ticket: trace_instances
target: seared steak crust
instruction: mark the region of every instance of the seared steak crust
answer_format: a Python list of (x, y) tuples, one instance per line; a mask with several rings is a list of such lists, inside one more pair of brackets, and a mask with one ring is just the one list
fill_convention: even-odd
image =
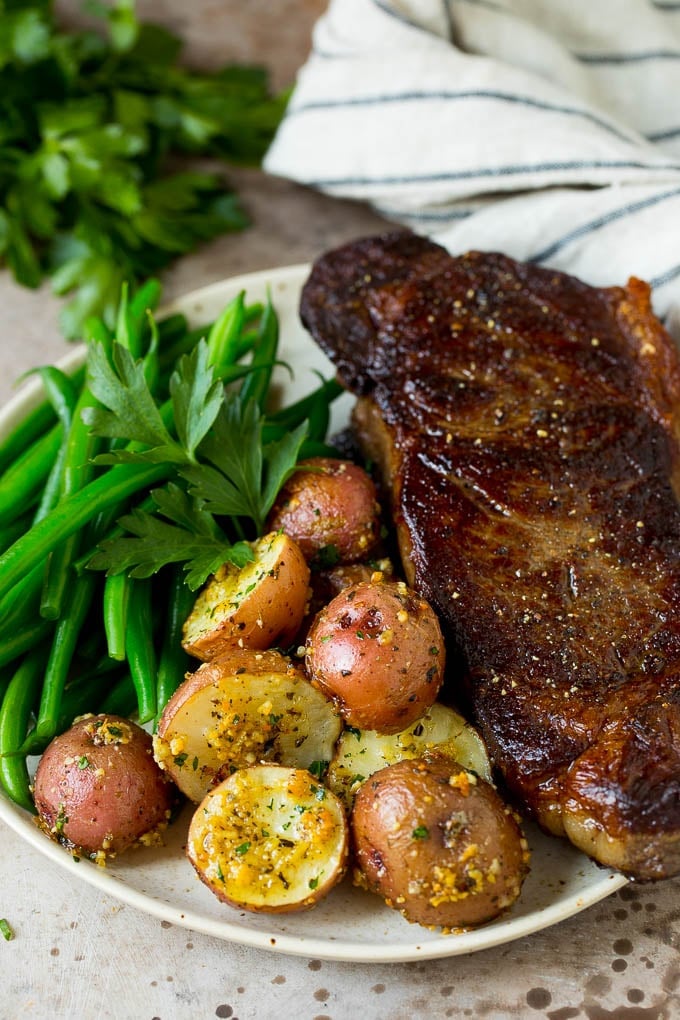
[(360, 397), (354, 417), (365, 450), (379, 462), (390, 499), (407, 578), (435, 605), (461, 655), (469, 703), (493, 757), (511, 791), (543, 826), (570, 839), (596, 859), (638, 878), (659, 878), (680, 872), (680, 362), (672, 340), (651, 313), (648, 285), (632, 279), (626, 287), (595, 289), (565, 274), (518, 263), (500, 254), (473, 252), (457, 258), (425, 239), (407, 234), (393, 234), (352, 243), (318, 260), (303, 291), (302, 320), (336, 365), (340, 380)]

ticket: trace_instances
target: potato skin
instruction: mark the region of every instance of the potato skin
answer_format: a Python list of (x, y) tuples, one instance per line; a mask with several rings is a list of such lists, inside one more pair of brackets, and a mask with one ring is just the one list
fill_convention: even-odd
[(223, 565), (201, 591), (183, 628), (182, 646), (188, 654), (206, 662), (235, 648), (265, 649), (277, 642), (284, 646), (295, 638), (304, 617), (308, 596), (309, 568), (298, 545), (284, 534), (271, 532), (251, 543), (255, 560), (240, 569), (230, 564)]
[(332, 549), (340, 562), (351, 563), (366, 559), (378, 543), (380, 536), (380, 507), (377, 501), (377, 490), (372, 480), (365, 470), (349, 461), (324, 457), (315, 457), (300, 462), (300, 467), (283, 486), (269, 515), (267, 525), (270, 530), (281, 530), (297, 542), (308, 562), (314, 562), (327, 549)]
[(318, 614), (307, 636), (305, 663), (311, 682), (334, 700), (347, 723), (360, 729), (369, 729), (388, 734), (399, 732), (421, 716), (434, 703), (442, 683), (445, 658), (444, 642), (437, 617), (427, 602), (401, 582), (380, 582), (359, 582), (345, 589)]
[(350, 821), (358, 872), (354, 880), (382, 896), (389, 906), (399, 910), (411, 922), (454, 929), (482, 924), (496, 917), (518, 898), (528, 867), (528, 848), (516, 821), (493, 787), (445, 756), (433, 754), (393, 764), (374, 774), (358, 791)]
[(119, 853), (166, 821), (176, 799), (176, 790), (163, 774), (153, 758), (151, 736), (133, 722), (114, 715), (85, 716), (50, 743), (39, 762), (34, 781), (34, 797), (41, 824), (57, 840), (86, 854)]
[(191, 801), (200, 802), (210, 787), (234, 770), (266, 760), (307, 768), (316, 760), (329, 760), (342, 727), (341, 720), (332, 703), (310, 684), (303, 670), (296, 667), (290, 659), (274, 649), (262, 651), (235, 649), (202, 665), (196, 672), (187, 676), (168, 702), (161, 716), (153, 742), (156, 761)]

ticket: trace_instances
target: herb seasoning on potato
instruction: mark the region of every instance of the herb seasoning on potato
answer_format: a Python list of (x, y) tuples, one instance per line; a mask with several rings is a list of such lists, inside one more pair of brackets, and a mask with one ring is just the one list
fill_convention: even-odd
[(373, 775), (357, 792), (351, 822), (357, 866), (356, 882), (381, 895), (389, 906), (399, 910), (408, 920), (428, 926), (459, 928), (484, 923), (499, 915), (518, 898), (528, 867), (528, 848), (512, 812), (491, 785), (446, 756), (435, 754), (390, 765)]
[(399, 732), (416, 720), (434, 703), (442, 683), (445, 658), (443, 638), (436, 615), (427, 602), (401, 582), (361, 582), (344, 590), (319, 613), (308, 634), (306, 645), (306, 668), (312, 683), (334, 700), (347, 723), (355, 727), (387, 733)]

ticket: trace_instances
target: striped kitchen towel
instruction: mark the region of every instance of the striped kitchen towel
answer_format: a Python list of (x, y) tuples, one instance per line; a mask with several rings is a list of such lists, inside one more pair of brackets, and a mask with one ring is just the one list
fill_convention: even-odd
[(673, 0), (334, 0), (315, 28), (312, 53), (301, 71), (288, 111), (265, 161), (266, 170), (338, 196), (366, 200), (389, 219), (429, 235), (455, 253), (473, 248), (501, 250), (515, 257), (563, 269), (597, 285), (621, 283), (634, 274), (652, 283), (657, 314), (677, 316), (680, 303), (680, 3)]

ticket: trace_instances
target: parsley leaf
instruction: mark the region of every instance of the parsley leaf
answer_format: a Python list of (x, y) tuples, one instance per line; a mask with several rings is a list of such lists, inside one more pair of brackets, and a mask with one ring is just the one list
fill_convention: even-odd
[(159, 407), (147, 378), (145, 358), (135, 359), (127, 348), (113, 342), (111, 361), (104, 344), (91, 342), (87, 364), (89, 386), (100, 405), (82, 412), (94, 434), (127, 443), (95, 458), (98, 464), (158, 462), (174, 466), (174, 476), (165, 488), (151, 491), (153, 510), (138, 508), (117, 520), (122, 533), (103, 541), (88, 562), (89, 568), (106, 570), (110, 574), (127, 572), (134, 577), (149, 577), (168, 563), (183, 563), (188, 586), (194, 590), (225, 561), (241, 567), (252, 559), (252, 548), (243, 540), (233, 543), (222, 525), (241, 539), (243, 518), (250, 519), (259, 533), (281, 485), (293, 471), (308, 428), (305, 420), (281, 438), (263, 445), (264, 418), (255, 399), (244, 399), (238, 391), (226, 390), (216, 377), (209, 342), (200, 339), (192, 350), (178, 360), (170, 382), (170, 399)]
[(166, 29), (138, 21), (133, 0), (89, 4), (93, 13), (101, 19), (101, 31), (59, 28), (47, 0), (0, 4), (0, 256), (20, 284), (36, 288), (47, 274), (56, 293), (72, 295), (61, 314), (61, 326), (67, 336), (80, 336), (87, 317), (97, 315), (112, 327), (122, 281), (137, 282), (160, 271), (177, 256), (222, 233), (242, 229), (249, 223), (236, 197), (220, 175), (187, 170), (170, 172), (170, 161), (178, 155), (209, 156), (258, 165), (283, 114), (289, 95), (271, 96), (263, 70), (228, 66), (215, 72), (190, 70), (179, 63), (181, 40)]
[(102, 542), (88, 563), (89, 568), (106, 570), (109, 575), (128, 571), (130, 576), (143, 578), (151, 576), (168, 563), (183, 562), (186, 573), (186, 583), (194, 591), (225, 561), (241, 566), (252, 560), (252, 550), (246, 542), (238, 542), (232, 545), (211, 516), (175, 484), (170, 483), (166, 490), (152, 490), (151, 497), (159, 513), (153, 514), (137, 508), (118, 521), (127, 534)]
[(190, 493), (205, 503), (207, 509), (218, 515), (250, 517), (259, 531), (282, 483), (294, 470), (300, 448), (307, 433), (307, 424), (304, 422), (278, 441), (262, 445), (263, 418), (255, 399), (243, 403), (237, 394), (227, 394), (212, 429), (200, 447), (199, 456), (211, 465), (183, 469), (182, 474), (190, 484)]

